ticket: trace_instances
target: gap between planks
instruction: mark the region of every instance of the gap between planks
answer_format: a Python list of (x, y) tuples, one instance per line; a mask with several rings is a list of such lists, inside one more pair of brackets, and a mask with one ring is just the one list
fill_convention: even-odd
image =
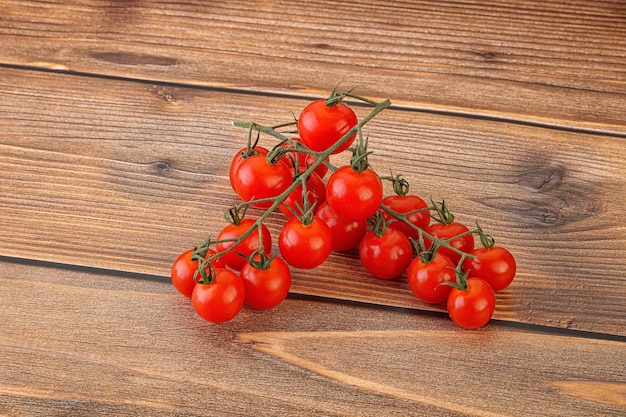
[[(151, 274), (102, 268), (23, 258), (0, 255), (0, 263), (4, 262), (27, 266), (51, 268), (68, 271), (93, 273), (109, 277), (130, 278), (145, 281), (159, 282), (170, 285), (170, 277)], [(497, 322), (501, 327), (554, 336), (563, 336), (594, 340), (599, 340), (621, 342), (626, 342), (626, 336), (565, 328), (502, 320), (492, 319), (493, 322)], [(445, 318), (447, 314), (431, 310), (411, 309), (404, 307), (397, 307), (352, 300), (346, 300), (307, 294), (289, 293), (288, 298), (294, 300), (301, 300), (339, 304), (348, 306), (352, 305), (376, 310), (399, 311), (410, 312), (414, 314), (425, 315)]]

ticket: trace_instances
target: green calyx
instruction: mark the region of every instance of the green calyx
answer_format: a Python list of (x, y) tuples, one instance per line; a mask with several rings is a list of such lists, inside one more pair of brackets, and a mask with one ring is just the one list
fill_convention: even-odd
[(195, 282), (203, 284), (209, 284), (214, 281), (216, 272), (214, 267), (211, 263), (212, 258), (207, 256), (210, 246), (214, 243), (210, 237), (199, 243), (194, 249), (191, 257), (192, 261), (197, 261), (198, 266), (194, 274), (193, 278)]
[(476, 232), (479, 236), (481, 243), (485, 249), (490, 249), (495, 246), (495, 241), (493, 237), (484, 233), (481, 227), (477, 224), (476, 227), (477, 227)]
[(432, 218), (437, 221), (446, 225), (452, 223), (455, 218), (446, 205), (444, 200), (438, 204), (431, 199), (432, 206), (436, 213), (436, 217), (431, 215), (431, 219)]
[(382, 237), (391, 223), (396, 220), (392, 218), (387, 222), (384, 217), (380, 211), (378, 211), (368, 220), (369, 224), (372, 231), (376, 237)]
[(364, 171), (370, 167), (368, 160), (368, 156), (373, 152), (368, 151), (368, 138), (363, 139), (362, 133), (360, 129), (358, 131), (358, 138), (355, 146), (348, 149), (352, 151), (352, 156), (350, 160), (350, 164), (352, 168), (355, 172), (360, 173)]
[(410, 186), (409, 182), (405, 179), (404, 179), (402, 174), (398, 174), (394, 176), (393, 173), (389, 176), (381, 177), (381, 180), (387, 180), (392, 182), (392, 187), (395, 194), (402, 197), (406, 196), (409, 192)]
[(251, 255), (248, 259), (248, 263), (254, 268), (260, 270), (266, 270), (270, 268), (272, 262), (277, 255), (275, 254), (270, 256), (264, 251), (257, 250), (251, 254)]

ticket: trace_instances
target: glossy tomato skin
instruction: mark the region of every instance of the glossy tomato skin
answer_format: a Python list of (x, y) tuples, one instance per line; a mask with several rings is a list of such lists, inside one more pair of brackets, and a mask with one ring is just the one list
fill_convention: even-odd
[(455, 266), (449, 258), (441, 253), (437, 252), (433, 258), (429, 262), (424, 262), (418, 257), (414, 258), (408, 268), (407, 275), (407, 279), (410, 287), (415, 296), (424, 302), (431, 304), (440, 304), (446, 302), (453, 287), (442, 283), (447, 282), (456, 283)]
[(498, 246), (494, 246), (488, 249), (484, 248), (476, 248), (471, 253), (476, 259), (465, 258), (462, 267), (463, 271), (468, 272), (470, 275), (481, 278), (489, 283), (496, 293), (508, 287), (514, 279), (516, 271), (516, 262), (513, 256), (507, 249)]
[(485, 281), (476, 277), (469, 277), (467, 280), (467, 289), (463, 290), (457, 288), (453, 288), (448, 297), (447, 304), (447, 311), (452, 320), (461, 327), (468, 329), (480, 328), (488, 323), (494, 314), (496, 300), (495, 293), (491, 286)]
[[(226, 266), (232, 269), (240, 270), (247, 261), (235, 252), (239, 252), (248, 257), (259, 248), (259, 235), (257, 230), (255, 230), (238, 244), (236, 248), (226, 253), (219, 258)], [(217, 240), (237, 238), (249, 229), (254, 226), (255, 220), (246, 218), (242, 220), (236, 225), (228, 223), (217, 236)], [(263, 249), (267, 252), (271, 251), (272, 243), (271, 235), (268, 228), (262, 224), (262, 235)], [(228, 242), (218, 242), (215, 247), (218, 252), (222, 252), (231, 247), (235, 242), (230, 241)]]
[[(191, 249), (180, 254), (173, 263), (171, 271), (171, 279), (174, 286), (179, 292), (187, 297), (191, 297), (193, 290), (197, 284), (194, 278), (195, 273), (198, 267), (198, 260), (192, 260), (194, 249)], [(223, 267), (226, 265), (216, 259), (210, 263), (215, 267)], [(211, 249), (207, 249), (207, 258), (216, 252)]]
[[(256, 155), (245, 159), (240, 165), (236, 171), (232, 183), (234, 189), (241, 199), (246, 202), (256, 200), (275, 197), (283, 192), (292, 184), (293, 180), (291, 171), (287, 165), (283, 162), (269, 163), (264, 155)], [(254, 207), (263, 208), (269, 208), (273, 202), (269, 201), (268, 202), (253, 204)]]
[[(358, 124), (357, 117), (353, 110), (344, 103), (340, 102), (330, 107), (326, 105), (326, 100), (323, 99), (312, 102), (303, 109), (298, 119), (298, 130), (302, 143), (310, 149), (317, 152), (321, 152), (326, 150), (333, 145), (351, 129)], [(343, 145), (333, 152), (334, 155), (347, 149), (354, 141), (356, 134), (355, 132)]]
[(332, 248), (332, 235), (328, 226), (320, 219), (315, 215), (310, 224), (304, 225), (299, 219), (295, 217), (287, 221), (284, 225), (279, 235), (278, 240), (279, 249), (282, 257), (289, 264), (297, 268), (304, 269), (311, 269), (316, 267), (323, 263), (328, 257)]
[[(308, 198), (307, 199), (311, 207), (314, 203), (318, 208), (320, 204), (326, 201), (326, 188), (324, 183), (320, 177), (314, 171), (307, 180), (307, 187), (306, 189)], [(293, 210), (299, 215), (303, 215), (302, 211), (297, 206), (303, 207), (303, 186), (299, 184), (279, 206), (279, 210), (288, 218), (294, 217)]]
[(190, 260), (194, 249), (191, 249), (179, 255), (173, 263), (171, 271), (171, 280), (173, 285), (179, 292), (187, 297), (191, 297), (193, 290), (196, 285), (196, 283), (193, 277), (198, 266), (198, 262)]
[[(448, 224), (440, 223), (432, 223), (425, 231), (436, 238), (448, 239), (460, 234), (468, 232), (469, 230), (466, 226), (458, 222), (454, 221)], [(474, 236), (470, 234), (453, 240), (449, 242), (451, 246), (466, 253), (470, 253), (474, 248)], [(438, 250), (448, 257), (456, 266), (462, 256), (444, 247), (440, 247)], [(430, 240), (425, 238), (424, 240), (427, 249), (431, 249), (432, 243)]]
[(192, 293), (192, 305), (197, 314), (204, 319), (213, 323), (222, 323), (230, 320), (236, 316), (242, 308), (245, 300), (245, 288), (243, 283), (239, 276), (233, 272), (222, 268), (216, 270), (215, 280), (209, 284), (197, 284)]
[(375, 213), (379, 208), (383, 198), (383, 188), (381, 180), (375, 172), (369, 168), (359, 173), (350, 166), (343, 166), (335, 171), (328, 180), (326, 191), (328, 203), (339, 216), (347, 220), (353, 220), (358, 221), (367, 219)]
[(254, 308), (263, 310), (273, 308), (281, 304), (288, 294), (291, 284), (291, 273), (289, 267), (281, 258), (275, 257), (271, 262), (268, 269), (258, 269), (247, 262), (241, 269), (240, 275), (245, 287), (245, 303)]
[[(394, 195), (385, 197), (382, 201), (382, 204), (399, 213), (404, 214), (418, 210), (427, 208), (428, 206), (424, 200), (417, 196), (413, 195), (406, 195), (404, 196)], [(430, 216), (428, 211), (422, 211), (424, 212), (414, 213), (407, 216), (407, 220), (412, 224), (424, 231), (430, 224)], [(399, 220), (391, 222), (390, 226), (399, 229), (408, 237), (418, 241), (418, 232), (410, 226)], [(383, 211), (382, 214), (386, 222), (394, 218), (388, 213)]]
[(234, 182), (235, 174), (238, 169), (245, 159), (255, 155), (266, 155), (269, 151), (265, 147), (257, 146), (251, 150), (247, 148), (243, 148), (236, 153), (233, 158), (230, 165), (229, 172), (229, 176), (231, 187), (236, 191), (234, 186)]
[(367, 233), (360, 243), (359, 254), (361, 262), (365, 268), (370, 274), (379, 279), (386, 280), (392, 279), (398, 277), (404, 273), (411, 261), (412, 255), (412, 245), (406, 236), (396, 228), (387, 228), (379, 238), (373, 231)]
[(315, 214), (325, 222), (330, 229), (332, 234), (332, 250), (340, 252), (348, 251), (358, 247), (361, 241), (367, 232), (367, 220), (346, 220), (338, 215), (325, 201), (319, 207)]

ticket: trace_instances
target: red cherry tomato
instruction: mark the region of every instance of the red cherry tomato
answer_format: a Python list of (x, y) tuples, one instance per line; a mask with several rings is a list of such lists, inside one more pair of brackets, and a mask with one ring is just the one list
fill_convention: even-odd
[[(323, 99), (312, 102), (303, 109), (298, 119), (298, 130), (302, 143), (310, 149), (317, 152), (325, 151), (333, 145), (358, 123), (357, 117), (353, 110), (345, 104), (341, 102), (335, 104), (331, 106), (326, 106), (326, 100)], [(332, 154), (336, 154), (346, 150), (354, 141), (357, 133), (355, 133)]]
[[(314, 172), (307, 178), (307, 189), (306, 187), (309, 205), (316, 204), (317, 207), (326, 200), (326, 188), (324, 183), (320, 177)], [(299, 215), (303, 215), (302, 211), (297, 206), (303, 207), (303, 186), (299, 184), (279, 206), (279, 210), (288, 218), (292, 218), (294, 215), (292, 211), (293, 209)]]
[[(189, 250), (184, 252), (177, 257), (172, 266), (171, 273), (171, 279), (174, 286), (180, 293), (190, 298), (196, 285), (194, 278), (195, 273), (198, 267), (198, 260), (192, 260), (194, 249)], [(225, 265), (217, 259), (210, 262), (215, 267), (224, 267)], [(213, 249), (207, 249), (207, 257), (216, 253)]]
[[(414, 195), (408, 195), (402, 196), (398, 195), (394, 195), (383, 198), (382, 204), (400, 214), (404, 214), (429, 207), (425, 201), (419, 197)], [(430, 216), (428, 210), (407, 215), (407, 219), (410, 223), (423, 230), (424, 230), (430, 225)], [(390, 223), (390, 227), (394, 227), (400, 230), (408, 237), (418, 240), (418, 232), (404, 222), (398, 220)], [(382, 215), (387, 222), (393, 218), (389, 213), (383, 211)]]
[(315, 215), (313, 219), (309, 224), (303, 224), (300, 219), (295, 217), (287, 221), (284, 225), (279, 235), (278, 240), (279, 249), (282, 257), (289, 264), (297, 268), (306, 269), (315, 268), (324, 262), (328, 257), (332, 248), (332, 235), (330, 230), (326, 224)]
[[(239, 270), (247, 262), (245, 258), (236, 253), (239, 252), (248, 257), (254, 252), (259, 249), (259, 235), (257, 230), (254, 230), (233, 249), (223, 255), (219, 258), (226, 266), (232, 269)], [(249, 229), (254, 226), (255, 220), (246, 218), (240, 221), (238, 225), (229, 224), (223, 228), (221, 232), (217, 235), (217, 240), (238, 238)], [(263, 249), (267, 252), (271, 251), (272, 241), (269, 229), (264, 225), (262, 225), (262, 235)], [(222, 252), (234, 245), (235, 241), (217, 242), (215, 246), (218, 252)]]
[(332, 234), (332, 249), (339, 252), (348, 251), (357, 247), (367, 232), (367, 220), (361, 220), (355, 221), (342, 219), (329, 205), (326, 201), (319, 206), (316, 215), (325, 222), (330, 229)]
[[(436, 238), (449, 239), (460, 234), (468, 232), (469, 230), (466, 226), (455, 221), (447, 224), (441, 223), (432, 223), (425, 231)], [(469, 254), (474, 248), (474, 239), (473, 235), (469, 234), (460, 238), (454, 239), (448, 243), (458, 250)], [(445, 247), (441, 247), (437, 250), (447, 256), (456, 266), (462, 256)], [(424, 240), (426, 249), (430, 249), (432, 246), (432, 242), (426, 238)]]
[(275, 257), (271, 260), (268, 269), (260, 269), (248, 263), (243, 266), (241, 270), (240, 275), (245, 287), (245, 303), (254, 308), (259, 309), (269, 309), (277, 306), (287, 297), (291, 283), (291, 273), (287, 264), (281, 258)]
[(458, 288), (453, 288), (448, 296), (447, 305), (447, 311), (452, 320), (461, 327), (471, 329), (482, 327), (489, 322), (494, 313), (496, 300), (495, 293), (491, 286), (485, 281), (479, 278), (473, 277), (467, 278), (467, 288), (463, 290)]
[(359, 173), (350, 166), (343, 166), (335, 171), (330, 177), (328, 181), (326, 190), (328, 203), (339, 216), (347, 220), (353, 220), (357, 221), (366, 219), (373, 215), (379, 208), (383, 198), (383, 187), (381, 181), (376, 173), (369, 168)]
[(387, 228), (379, 238), (373, 231), (368, 232), (362, 240), (360, 245), (359, 254), (361, 262), (367, 271), (375, 277), (379, 279), (387, 280), (395, 278), (403, 274), (411, 261), (412, 255), (412, 245), (406, 236), (396, 228)]
[(462, 267), (463, 271), (467, 272), (472, 276), (481, 278), (489, 283), (495, 291), (500, 291), (508, 287), (515, 277), (516, 269), (516, 263), (512, 254), (506, 249), (502, 247), (494, 246), (488, 249), (484, 248), (477, 248), (469, 253), (475, 257), (475, 259), (466, 258), (463, 263)]
[[(232, 183), (235, 190), (242, 200), (248, 202), (248, 201), (276, 197), (288, 188), (293, 182), (291, 171), (287, 165), (281, 162), (273, 163), (269, 163), (264, 155), (257, 155), (244, 159), (236, 171)], [(254, 207), (263, 208), (269, 208), (273, 202), (269, 201), (263, 203), (253, 204)]]
[(407, 275), (408, 284), (416, 297), (425, 302), (431, 304), (439, 304), (445, 302), (453, 287), (448, 285), (442, 285), (443, 282), (450, 282), (454, 283), (456, 281), (455, 266), (449, 258), (438, 251), (430, 261), (426, 262), (417, 257), (412, 260), (408, 268)]
[(205, 320), (215, 323), (221, 323), (230, 320), (236, 316), (242, 308), (245, 300), (245, 290), (244, 285), (238, 275), (233, 272), (226, 269), (217, 269), (214, 281), (209, 284), (205, 284), (201, 283), (197, 284), (192, 293), (192, 305), (197, 314)]
[(244, 148), (235, 154), (231, 162), (229, 172), (229, 176), (231, 187), (235, 190), (234, 186), (234, 182), (235, 174), (237, 170), (240, 166), (243, 161), (252, 156), (257, 155), (266, 155), (269, 151), (265, 148), (257, 146), (252, 149)]

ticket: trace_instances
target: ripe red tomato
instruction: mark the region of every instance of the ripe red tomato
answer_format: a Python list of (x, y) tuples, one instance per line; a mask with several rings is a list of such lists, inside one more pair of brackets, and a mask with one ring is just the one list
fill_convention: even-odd
[(283, 226), (278, 238), (279, 249), (282, 257), (289, 264), (297, 268), (306, 269), (310, 269), (320, 265), (328, 258), (332, 248), (332, 235), (330, 230), (326, 224), (315, 215), (309, 224), (303, 224), (300, 219), (294, 217), (287, 221)]
[[(189, 250), (184, 252), (177, 257), (172, 266), (171, 273), (171, 279), (174, 286), (180, 293), (190, 298), (196, 285), (194, 278), (195, 273), (198, 268), (198, 260), (192, 260), (194, 249)], [(215, 267), (222, 267), (226, 266), (220, 260), (216, 259), (210, 262)], [(213, 249), (207, 249), (207, 257), (208, 257), (216, 253)]]
[(281, 258), (275, 257), (271, 260), (268, 269), (260, 269), (247, 262), (241, 269), (240, 275), (245, 287), (245, 303), (254, 308), (259, 309), (269, 309), (277, 306), (287, 297), (291, 283), (291, 273), (287, 264)]
[(450, 285), (442, 285), (443, 282), (450, 282), (454, 283), (456, 281), (455, 266), (449, 258), (438, 251), (430, 261), (423, 261), (418, 257), (414, 258), (408, 267), (407, 276), (408, 283), (412, 291), (416, 297), (425, 302), (431, 304), (439, 304), (445, 302), (452, 289)]
[(466, 279), (467, 285), (467, 289), (461, 289), (453, 287), (448, 297), (447, 304), (447, 310), (449, 315), (453, 321), (463, 328), (472, 329), (481, 327), (488, 323), (494, 314), (496, 300), (495, 293), (491, 286), (485, 281), (476, 277), (470, 277)]
[[(259, 235), (257, 230), (255, 230), (244, 239), (232, 250), (222, 255), (219, 259), (228, 267), (232, 269), (239, 270), (247, 262), (245, 258), (237, 254), (237, 251), (248, 257), (259, 248)], [(238, 225), (232, 224), (227, 224), (217, 236), (218, 241), (224, 239), (234, 239), (239, 237), (249, 229), (254, 226), (255, 220), (246, 218), (240, 221)], [(264, 252), (271, 252), (272, 241), (269, 229), (264, 225), (262, 225), (262, 240)], [(235, 241), (227, 241), (225, 242), (218, 242), (215, 247), (218, 252), (222, 252), (234, 245)]]
[(367, 271), (376, 278), (386, 280), (396, 278), (404, 273), (411, 261), (412, 255), (412, 245), (406, 236), (396, 228), (386, 228), (380, 237), (373, 231), (368, 232), (362, 240), (360, 244), (359, 254), (361, 262)]
[(236, 273), (222, 268), (216, 270), (214, 281), (209, 284), (205, 284), (201, 283), (197, 284), (192, 293), (192, 305), (197, 314), (205, 320), (215, 323), (220, 323), (225, 322), (235, 317), (243, 307), (245, 296), (245, 288), (243, 282)]
[[(289, 161), (288, 165), (292, 166), (291, 160), (298, 163), (299, 168), (299, 172), (303, 172), (316, 162), (316, 158), (312, 155), (301, 152), (296, 152), (293, 146), (286, 142), (283, 146), (284, 146), (290, 149), (294, 149), (294, 151), (285, 154), (286, 161)], [(317, 167), (314, 171), (320, 178), (324, 178), (324, 177), (328, 171), (328, 167), (323, 163)], [(291, 139), (297, 142), (301, 142), (301, 138), (293, 138)], [(325, 162), (329, 162), (329, 158), (327, 158)]]
[[(401, 214), (405, 214), (428, 207), (427, 203), (419, 197), (414, 195), (393, 195), (384, 198), (381, 203), (394, 211)], [(411, 223), (424, 231), (430, 224), (430, 216), (428, 211), (409, 214), (406, 219)], [(408, 237), (418, 240), (418, 232), (404, 222), (398, 220), (390, 223), (390, 227), (394, 227), (402, 231)], [(390, 221), (393, 217), (388, 213), (383, 211), (382, 214), (386, 221)]]
[(502, 247), (494, 246), (488, 249), (484, 248), (477, 248), (469, 253), (475, 257), (475, 259), (466, 258), (463, 263), (462, 269), (475, 277), (479, 277), (488, 282), (495, 291), (500, 291), (508, 287), (515, 277), (516, 269), (516, 263), (512, 254), (506, 249)]
[[(273, 163), (269, 163), (264, 155), (256, 155), (245, 159), (236, 171), (232, 183), (235, 190), (242, 200), (246, 202), (256, 200), (275, 197), (287, 189), (293, 183), (292, 172), (286, 164), (281, 162)], [(264, 208), (269, 208), (272, 204), (271, 200), (267, 202), (254, 204), (253, 207)]]
[[(307, 199), (311, 207), (315, 203), (317, 207), (326, 200), (326, 188), (324, 183), (320, 177), (313, 171), (307, 180), (307, 185), (306, 189), (307, 193)], [(303, 215), (302, 211), (297, 206), (303, 207), (303, 186), (299, 184), (279, 206), (279, 210), (287, 217), (290, 218), (294, 216), (292, 209), (299, 215)]]
[[(468, 232), (469, 230), (466, 226), (458, 222), (454, 221), (448, 224), (440, 223), (432, 223), (425, 231), (436, 238), (449, 239), (460, 234)], [(460, 238), (454, 239), (449, 242), (450, 245), (459, 250), (466, 253), (470, 253), (474, 248), (474, 239), (473, 235), (469, 234)], [(462, 256), (445, 247), (440, 247), (437, 251), (444, 254), (456, 265)], [(429, 239), (425, 238), (424, 242), (427, 250), (432, 247), (432, 243)]]
[(243, 148), (235, 154), (231, 162), (229, 172), (229, 176), (231, 187), (235, 190), (234, 186), (234, 182), (235, 174), (237, 170), (240, 166), (243, 161), (248, 158), (255, 155), (267, 155), (268, 149), (256, 145), (253, 149)]
[(335, 171), (330, 177), (328, 181), (326, 190), (328, 203), (339, 216), (347, 220), (366, 220), (375, 213), (379, 208), (383, 198), (383, 188), (382, 183), (377, 174), (369, 168), (359, 173), (350, 166), (343, 166)]
[(355, 221), (342, 219), (329, 205), (326, 201), (319, 206), (316, 215), (325, 222), (330, 229), (332, 234), (332, 250), (340, 252), (348, 251), (357, 247), (367, 232), (367, 220), (361, 220)]
[[(326, 106), (326, 100), (323, 99), (312, 102), (303, 109), (298, 119), (298, 130), (302, 143), (310, 149), (317, 152), (325, 151), (333, 145), (358, 123), (357, 117), (353, 110), (345, 104), (341, 102), (335, 104), (331, 106)], [(339, 153), (347, 149), (354, 141), (356, 136), (356, 132), (342, 145), (332, 154)]]

